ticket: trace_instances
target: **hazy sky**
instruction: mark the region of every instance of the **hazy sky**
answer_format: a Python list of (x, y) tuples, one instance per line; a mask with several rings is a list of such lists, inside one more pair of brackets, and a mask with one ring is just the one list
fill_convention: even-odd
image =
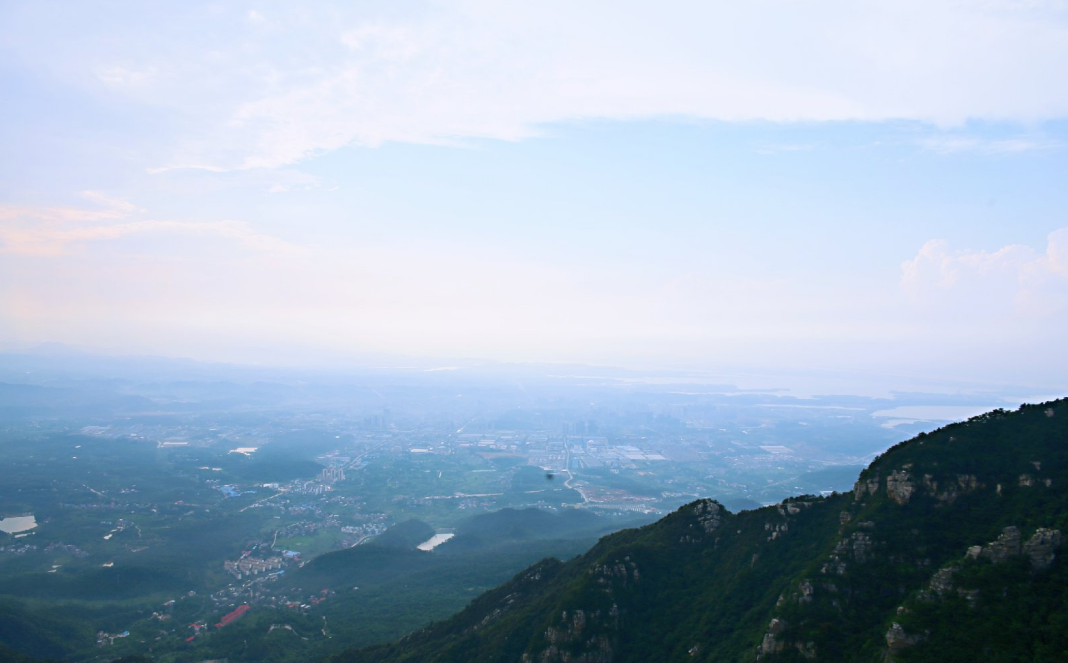
[(0, 2), (0, 350), (56, 341), (98, 350), (236, 361), (282, 362), (363, 353), (664, 366), (845, 369), (1068, 387), (1068, 3), (1041, 0), (656, 2), (500, 1), (294, 3)]

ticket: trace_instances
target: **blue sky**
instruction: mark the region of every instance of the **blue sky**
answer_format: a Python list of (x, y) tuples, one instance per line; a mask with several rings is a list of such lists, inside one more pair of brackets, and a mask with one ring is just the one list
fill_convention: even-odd
[(1068, 7), (1062, 2), (877, 2), (627, 3), (546, 2), (527, 5), (472, 1), (400, 3), (32, 3), (0, 2), (0, 349), (57, 341), (106, 352), (136, 352), (244, 362), (322, 362), (375, 353), (520, 361), (572, 361), (654, 368), (832, 370), (1062, 390), (1068, 362), (1068, 185)]

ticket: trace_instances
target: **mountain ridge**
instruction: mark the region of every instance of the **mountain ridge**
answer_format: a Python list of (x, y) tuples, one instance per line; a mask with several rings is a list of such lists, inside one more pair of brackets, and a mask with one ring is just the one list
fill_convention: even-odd
[[(824, 497), (800, 496), (769, 507), (733, 514), (711, 499), (692, 502), (653, 524), (603, 537), (590, 551), (568, 562), (543, 561), (475, 600), (463, 612), (391, 644), (336, 654), (332, 663), (426, 661), (452, 662), (595, 663), (642, 661), (918, 661), (941, 660), (1065, 661), (1068, 641), (1042, 625), (1067, 622), (1068, 571), (1057, 553), (1068, 522), (1068, 399), (1008, 411), (998, 410), (903, 441), (876, 458), (861, 474), (853, 491)], [(990, 635), (989, 625), (1003, 600), (1035, 612), (1005, 635)], [(960, 637), (969, 631), (985, 637)]]

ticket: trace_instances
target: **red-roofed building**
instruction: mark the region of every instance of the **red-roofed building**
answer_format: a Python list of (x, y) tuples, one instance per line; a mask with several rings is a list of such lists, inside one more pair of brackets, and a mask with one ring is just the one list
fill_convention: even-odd
[(220, 622), (215, 625), (220, 628), (229, 624), (239, 618), (249, 610), (250, 606), (248, 604), (239, 606), (233, 611), (223, 616), (220, 621)]

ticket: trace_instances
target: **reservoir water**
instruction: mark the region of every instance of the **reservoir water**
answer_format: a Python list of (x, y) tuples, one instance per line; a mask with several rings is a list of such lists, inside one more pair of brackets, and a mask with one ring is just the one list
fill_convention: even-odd
[(437, 547), (437, 546), (454, 537), (454, 533), (448, 532), (450, 533), (440, 533), (436, 534), (428, 540), (417, 546), (418, 549), (424, 551), (430, 551)]
[(899, 406), (894, 408), (873, 412), (872, 417), (881, 417), (903, 419), (918, 421), (960, 421), (989, 411), (999, 407), (1007, 407), (1004, 403), (997, 405), (917, 405)]
[(30, 530), (37, 526), (34, 515), (6, 517), (0, 520), (0, 531), (9, 534), (15, 534)]

